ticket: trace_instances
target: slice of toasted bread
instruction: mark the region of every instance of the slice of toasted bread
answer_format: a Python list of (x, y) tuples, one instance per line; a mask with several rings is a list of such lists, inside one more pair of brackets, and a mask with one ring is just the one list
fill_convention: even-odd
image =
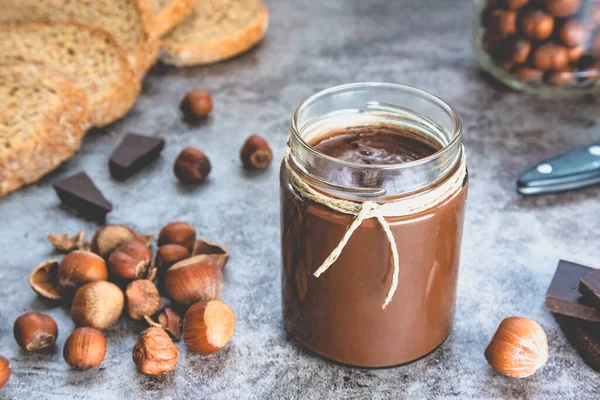
[(150, 5), (144, 0), (0, 0), (0, 22), (4, 23), (17, 22), (74, 22), (97, 27), (112, 35), (115, 40), (127, 53), (129, 61), (137, 74), (141, 76), (155, 63), (158, 51), (159, 37), (155, 32), (154, 23), (154, 14)]
[(0, 197), (26, 184), (34, 182), (58, 166), (78, 150), (88, 124), (88, 109), (87, 96), (72, 80), (57, 72), (32, 64), (15, 64), (11, 65), (0, 65), (0, 151)]
[(95, 126), (103, 126), (123, 116), (133, 104), (140, 90), (140, 82), (129, 63), (124, 50), (114, 42), (111, 36), (98, 28), (72, 23), (51, 23), (33, 22), (33, 23), (0, 24), (0, 63), (6, 64), (22, 62), (36, 63), (61, 72), (74, 80), (79, 88), (86, 92), (90, 105), (90, 122)]
[(166, 63), (182, 66), (213, 63), (232, 57), (249, 49), (263, 39), (268, 27), (269, 13), (265, 5), (259, 0), (200, 0), (196, 5), (192, 13), (177, 27), (163, 37), (158, 57)]
[(182, 22), (185, 17), (191, 13), (195, 5), (198, 0), (147, 0), (151, 6), (155, 15), (154, 29), (157, 34), (161, 36), (172, 29), (181, 22)]

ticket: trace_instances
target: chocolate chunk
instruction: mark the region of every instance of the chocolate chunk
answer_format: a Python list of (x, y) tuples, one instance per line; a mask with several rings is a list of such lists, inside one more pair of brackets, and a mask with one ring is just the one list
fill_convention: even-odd
[(123, 140), (111, 155), (109, 162), (109, 166), (111, 174), (114, 178), (121, 180), (125, 180), (158, 158), (165, 145), (164, 139), (129, 133), (125, 136)]
[(597, 310), (600, 310), (600, 270), (596, 270), (587, 274), (580, 280), (579, 285), (579, 291), (589, 303), (593, 305)]
[(553, 279), (546, 293), (546, 297), (545, 308), (551, 312), (595, 322), (600, 322), (600, 311), (597, 310), (579, 293), (578, 288), (580, 279), (589, 273), (595, 271), (595, 269), (562, 260), (559, 263)]
[(112, 204), (106, 199), (86, 173), (82, 172), (54, 183), (53, 186), (58, 196), (63, 204), (77, 211), (84, 217), (101, 222), (105, 220), (106, 214), (112, 210)]
[(554, 316), (569, 341), (588, 365), (597, 372), (600, 372), (600, 324), (586, 321), (580, 319), (554, 314)]

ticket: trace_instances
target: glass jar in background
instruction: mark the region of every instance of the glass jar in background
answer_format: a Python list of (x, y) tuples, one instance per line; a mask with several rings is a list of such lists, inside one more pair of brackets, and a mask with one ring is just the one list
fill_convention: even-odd
[(473, 42), (477, 58), (482, 68), (507, 85), (516, 89), (547, 95), (563, 95), (588, 93), (600, 90), (600, 0), (475, 0), (475, 16), (473, 34)]
[[(435, 350), (449, 334), (453, 324), (465, 204), (468, 186), (460, 120), (452, 108), (436, 97), (414, 88), (384, 83), (361, 83), (336, 87), (314, 95), (299, 106), (292, 117), (287, 153), (281, 170), (282, 266), (282, 294), (284, 327), (292, 337), (316, 353), (342, 363), (364, 367), (383, 367), (403, 364), (420, 358)], [(335, 132), (379, 128), (417, 139), (438, 150), (429, 156), (414, 161), (397, 164), (358, 164), (329, 156), (312, 147), (314, 142)], [(364, 209), (366, 202), (384, 207), (411, 204), (411, 212), (387, 214), (382, 222), (376, 218), (364, 219), (353, 232), (334, 263), (319, 277), (318, 271), (331, 256), (357, 219), (357, 215), (340, 212), (338, 202), (346, 202)], [(394, 249), (399, 258), (398, 275), (393, 272)], [(389, 291), (397, 277), (396, 291)]]

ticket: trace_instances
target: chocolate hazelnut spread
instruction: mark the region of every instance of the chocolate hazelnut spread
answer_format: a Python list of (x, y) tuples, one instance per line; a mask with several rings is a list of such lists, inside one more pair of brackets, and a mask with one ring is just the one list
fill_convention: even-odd
[[(286, 169), (282, 167), (282, 247), (283, 261), (282, 284), (284, 325), (289, 334), (306, 347), (323, 356), (342, 363), (365, 367), (381, 367), (399, 365), (421, 358), (436, 349), (450, 333), (453, 322), (465, 202), (467, 191), (467, 180), (441, 203), (418, 213), (399, 217), (386, 217), (398, 251), (400, 264), (398, 286), (387, 308), (382, 309), (382, 302), (388, 291), (392, 275), (390, 243), (377, 219), (364, 220), (351, 237), (335, 263), (319, 279), (312, 275), (337, 245), (355, 219), (355, 215), (347, 215), (302, 197), (290, 182)], [(439, 148), (396, 129), (378, 126), (339, 130), (308, 144), (323, 154), (351, 163), (369, 165), (386, 165), (415, 161), (434, 154)]]

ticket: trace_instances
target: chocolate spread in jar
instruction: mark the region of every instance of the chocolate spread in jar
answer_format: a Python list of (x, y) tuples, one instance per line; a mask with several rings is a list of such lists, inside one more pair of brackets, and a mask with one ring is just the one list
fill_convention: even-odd
[[(381, 307), (390, 285), (392, 274), (390, 245), (381, 226), (375, 218), (365, 220), (352, 236), (338, 259), (324, 274), (317, 278), (312, 275), (338, 244), (356, 216), (343, 214), (319, 204), (308, 201), (298, 195), (290, 184), (284, 171), (282, 175), (282, 233), (283, 263), (282, 282), (284, 325), (289, 334), (306, 347), (325, 357), (347, 364), (366, 367), (382, 367), (403, 364), (424, 356), (436, 349), (450, 333), (453, 320), (467, 183), (442, 203), (423, 212), (407, 216), (386, 218), (394, 236), (400, 259), (400, 271), (398, 287), (391, 302), (385, 310)], [(388, 164), (414, 161), (436, 153), (437, 147), (396, 130), (382, 127), (367, 127), (335, 132), (310, 145), (324, 154), (350, 162), (362, 164)]]

